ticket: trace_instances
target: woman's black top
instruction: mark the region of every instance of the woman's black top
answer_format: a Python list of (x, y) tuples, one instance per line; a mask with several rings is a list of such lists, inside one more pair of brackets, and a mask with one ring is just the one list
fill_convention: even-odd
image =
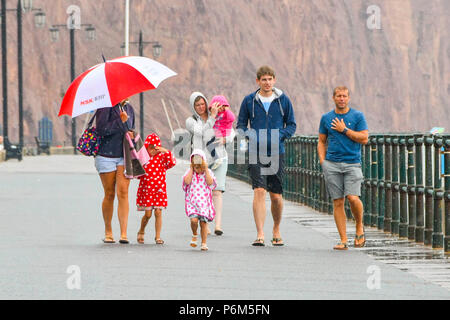
[(128, 120), (124, 123), (120, 120), (120, 110), (118, 106), (103, 108), (97, 110), (96, 119), (96, 128), (97, 132), (100, 137), (100, 144), (98, 152), (98, 155), (106, 157), (115, 158), (123, 157), (123, 141), (125, 133), (130, 130), (133, 130), (135, 126), (135, 116), (133, 107), (129, 104), (125, 104), (123, 107), (128, 116)]

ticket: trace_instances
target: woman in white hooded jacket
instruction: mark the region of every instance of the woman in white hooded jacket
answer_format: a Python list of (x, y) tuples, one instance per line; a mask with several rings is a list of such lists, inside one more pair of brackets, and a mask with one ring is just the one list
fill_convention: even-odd
[[(190, 97), (190, 105), (193, 113), (194, 114), (186, 119), (186, 129), (192, 134), (192, 149), (200, 149), (204, 151), (206, 155), (208, 164), (211, 164), (213, 161), (210, 150), (207, 149), (207, 144), (211, 139), (215, 138), (215, 130), (213, 129), (218, 111), (218, 106), (213, 105), (209, 111), (207, 98), (202, 93), (198, 92), (193, 92)], [(221, 226), (222, 200), (222, 193), (225, 192), (225, 183), (228, 164), (226, 159), (220, 166), (213, 170), (213, 172), (217, 180), (217, 186), (213, 192), (213, 203), (216, 211), (215, 224), (215, 235), (222, 235), (223, 233)], [(220, 141), (216, 148), (223, 148), (223, 154), (226, 154), (224, 143), (229, 143), (233, 141), (235, 134), (234, 132), (226, 138), (226, 141)]]

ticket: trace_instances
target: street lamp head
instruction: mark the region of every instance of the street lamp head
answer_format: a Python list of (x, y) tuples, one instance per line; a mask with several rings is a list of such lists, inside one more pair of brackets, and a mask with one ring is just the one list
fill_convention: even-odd
[(46, 16), (44, 12), (40, 11), (34, 15), (35, 25), (38, 28), (40, 28), (44, 26), (46, 22)]
[(59, 29), (55, 27), (53, 27), (49, 29), (51, 34), (51, 38), (52, 42), (54, 42), (58, 41), (59, 37)]
[(33, 7), (32, 4), (32, 0), (21, 0), (21, 5), (23, 13), (24, 12), (29, 12), (31, 11)]
[(87, 38), (88, 40), (92, 40), (92, 41), (96, 39), (96, 29), (92, 26), (90, 26), (85, 29), (85, 30), (87, 34)]
[(162, 50), (162, 45), (158, 43), (157, 43), (153, 45), (153, 54), (154, 58), (157, 58), (161, 56)]

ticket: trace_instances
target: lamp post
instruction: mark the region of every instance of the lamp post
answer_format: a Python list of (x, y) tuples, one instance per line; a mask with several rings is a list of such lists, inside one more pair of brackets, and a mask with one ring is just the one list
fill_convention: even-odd
[[(82, 27), (86, 27), (85, 32), (86, 30), (87, 39), (92, 41), (96, 39), (95, 27), (91, 24), (80, 24), (77, 26), (75, 23), (75, 19), (73, 13), (69, 16), (71, 16), (71, 21), (70, 25), (64, 24), (59, 24), (53, 25), (49, 30), (51, 34), (51, 38), (52, 42), (58, 41), (59, 37), (59, 27), (66, 27), (69, 29), (70, 37), (70, 64), (71, 84), (75, 79), (75, 29), (79, 26)], [(72, 145), (74, 148), (74, 152), (76, 155), (76, 147), (77, 143), (76, 138), (76, 119), (72, 117), (71, 123), (71, 127)]]
[(32, 4), (32, 0), (18, 0), (17, 7), (17, 18), (18, 50), (18, 90), (19, 124), (19, 140), (20, 148), (22, 148), (24, 144), (23, 129), (23, 66), (22, 59), (23, 61), (22, 42), (22, 11), (27, 12), (38, 11), (35, 15), (35, 25), (38, 29), (45, 25), (45, 13), (40, 9), (33, 9)]
[(8, 118), (7, 85), (7, 52), (6, 45), (7, 47), (6, 34), (6, 0), (1, 0), (1, 31), (2, 53), (2, 90), (3, 96), (2, 94), (3, 104), (3, 129), (4, 141), (6, 142), (8, 138)]
[[(161, 56), (162, 50), (162, 45), (157, 41), (143, 41), (143, 34), (142, 29), (139, 34), (139, 41), (135, 42), (129, 42), (129, 44), (136, 44), (138, 45), (139, 53), (140, 56), (144, 56), (143, 52), (145, 45), (152, 44), (153, 44), (153, 57), (156, 59)], [(144, 137), (144, 93), (142, 92), (139, 94), (140, 98), (140, 134), (143, 139)], [(121, 53), (127, 55), (126, 48), (126, 44), (124, 44), (120, 47), (126, 51)]]
[(17, 17), (17, 38), (18, 47), (17, 51), (18, 67), (18, 101), (19, 123), (19, 148), (22, 149), (24, 144), (23, 133), (23, 66), (22, 59), (23, 61), (22, 38), (22, 16), (23, 12), (28, 13), (26, 12), (38, 11), (35, 15), (35, 26), (39, 28), (45, 26), (45, 13), (40, 8), (34, 9), (32, 4), (32, 0), (18, 0), (16, 9), (7, 9), (4, 0), (2, 0), (1, 14), (2, 36), (2, 58), (3, 92), (4, 132), (5, 140), (8, 141), (8, 116), (7, 93), (7, 59), (6, 55), (7, 51), (6, 32), (6, 11), (16, 11)]

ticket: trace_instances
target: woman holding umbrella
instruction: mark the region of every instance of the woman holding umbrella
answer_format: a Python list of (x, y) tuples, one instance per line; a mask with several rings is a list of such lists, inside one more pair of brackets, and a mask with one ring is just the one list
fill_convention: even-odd
[(100, 138), (100, 145), (95, 161), (95, 165), (100, 176), (104, 191), (104, 198), (102, 204), (102, 209), (105, 226), (105, 243), (114, 243), (111, 225), (114, 199), (116, 194), (118, 199), (118, 215), (121, 232), (120, 243), (129, 243), (127, 237), (127, 226), (129, 209), (128, 194), (129, 180), (124, 176), (123, 140), (126, 132), (134, 129), (135, 123), (134, 111), (125, 98), (144, 91), (156, 89), (163, 80), (176, 75), (174, 71), (156, 61), (145, 57), (128, 56), (105, 61), (88, 69), (73, 81), (66, 92), (58, 116), (67, 115), (73, 118), (96, 109), (96, 128), (97, 134)]
[(102, 240), (106, 243), (114, 243), (111, 223), (113, 214), (115, 196), (117, 193), (118, 203), (118, 216), (121, 234), (119, 243), (129, 243), (127, 236), (127, 228), (129, 209), (128, 192), (130, 180), (125, 177), (124, 172), (123, 144), (124, 136), (128, 131), (132, 137), (135, 124), (135, 119), (133, 107), (128, 102), (128, 100), (124, 100), (114, 107), (110, 107), (98, 109), (96, 116), (96, 126), (97, 132), (100, 137), (100, 144), (97, 156), (95, 158), (95, 165), (100, 177), (104, 191), (104, 198), (102, 204), (102, 210), (105, 227), (105, 238)]

